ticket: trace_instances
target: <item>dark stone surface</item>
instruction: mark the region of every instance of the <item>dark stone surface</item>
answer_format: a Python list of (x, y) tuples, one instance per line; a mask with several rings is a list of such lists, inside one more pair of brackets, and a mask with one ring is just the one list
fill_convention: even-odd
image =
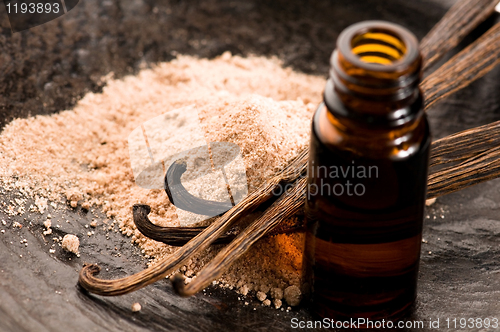
[[(294, 68), (305, 72), (327, 75), (329, 57), (338, 33), (349, 24), (366, 19), (385, 19), (405, 25), (421, 37), (433, 26), (445, 11), (450, 1), (427, 0), (413, 1), (391, 0), (382, 2), (374, 0), (300, 1), (193, 1), (85, 0), (66, 15), (48, 24), (12, 35), (2, 5), (0, 11), (2, 29), (0, 37), (0, 122), (4, 124), (15, 117), (50, 113), (71, 107), (85, 92), (102, 90), (101, 76), (113, 72), (119, 78), (157, 61), (168, 61), (177, 53), (197, 54), (201, 57), (213, 57), (227, 50), (237, 54), (277, 55)], [(263, 307), (256, 301), (248, 299), (247, 307), (234, 292), (212, 289), (188, 299), (175, 297), (168, 282), (159, 282), (132, 294), (113, 298), (96, 297), (81, 292), (76, 285), (78, 271), (84, 262), (99, 262), (104, 277), (115, 278), (136, 272), (145, 267), (145, 261), (129, 239), (116, 232), (109, 232), (110, 240), (105, 240), (107, 231), (102, 229), (103, 215), (69, 208), (55, 211), (51, 206), (44, 216), (27, 212), (21, 217), (8, 217), (0, 211), (0, 218), (6, 221), (4, 234), (0, 234), (0, 331), (249, 331), (290, 330), (291, 318), (312, 319), (305, 307), (286, 312)], [(429, 319), (440, 319), (440, 329), (446, 330), (445, 318), (500, 318), (500, 180), (495, 180), (438, 199), (436, 204), (427, 209), (422, 250), (418, 300), (410, 319), (425, 321), (427, 331)], [(473, 85), (434, 107), (429, 114), (434, 137), (438, 138), (454, 132), (500, 119), (500, 69), (498, 68)], [(64, 253), (57, 245), (55, 254), (49, 253), (54, 236), (62, 236), (67, 233), (78, 234), (81, 240), (81, 258)], [(43, 223), (48, 213), (52, 215), (54, 234), (42, 237)], [(474, 39), (499, 17), (488, 21), (467, 39), (462, 46)], [(94, 235), (88, 238), (86, 226), (94, 218), (100, 221)], [(16, 197), (16, 193), (0, 192), (0, 204)], [(143, 308), (139, 313), (131, 313), (130, 305), (139, 301)], [(15, 220), (25, 226), (21, 229), (11, 227)], [(19, 242), (27, 238), (28, 247)], [(468, 332), (481, 329), (465, 328)]]

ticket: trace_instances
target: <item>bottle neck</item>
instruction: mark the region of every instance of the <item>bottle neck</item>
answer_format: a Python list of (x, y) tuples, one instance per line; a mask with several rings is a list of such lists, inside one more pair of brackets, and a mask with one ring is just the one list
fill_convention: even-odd
[(416, 38), (407, 30), (397, 25), (379, 21), (369, 21), (351, 26), (340, 35), (337, 42), (337, 49), (332, 53), (330, 76), (325, 89), (324, 98), (326, 106), (333, 116), (347, 125), (351, 123), (363, 126), (387, 127), (391, 128), (401, 126), (418, 117), (422, 111), (422, 98), (419, 88), (421, 73), (421, 59)]

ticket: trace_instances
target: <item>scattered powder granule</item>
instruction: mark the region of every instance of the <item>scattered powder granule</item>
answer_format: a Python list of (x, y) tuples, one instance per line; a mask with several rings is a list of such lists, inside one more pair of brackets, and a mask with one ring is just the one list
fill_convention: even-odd
[(434, 204), (436, 202), (436, 198), (432, 198), (427, 200), (426, 201), (426, 206), (430, 206)]
[(48, 229), (51, 228), (52, 224), (50, 219), (48, 219), (44, 222), (44, 226)]
[(48, 201), (47, 198), (41, 197), (40, 198), (37, 194), (35, 197), (35, 204), (41, 214), (43, 214), (47, 208), (48, 204), (47, 205)]
[(282, 305), (282, 301), (279, 299), (275, 299), (274, 298), (273, 303), (276, 309), (279, 309)]
[(72, 207), (75, 208), (77, 205), (78, 201), (80, 201), (83, 197), (81, 193), (78, 189), (74, 188), (70, 189), (69, 188), (66, 192), (66, 197)]
[(77, 255), (79, 255), (79, 248), (80, 242), (78, 237), (74, 235), (70, 234), (67, 234), (63, 237), (62, 242), (62, 248), (67, 251), (73, 253)]
[[(279, 169), (308, 142), (311, 116), (321, 99), (325, 82), (324, 78), (295, 72), (289, 68), (283, 68), (279, 60), (260, 57), (243, 58), (226, 53), (222, 56), (211, 60), (183, 56), (119, 80), (109, 80), (101, 93), (89, 93), (80, 100), (73, 110), (47, 116), (40, 116), (15, 120), (6, 125), (0, 136), (0, 185), (7, 190), (18, 190), (35, 199), (35, 204), (40, 213), (46, 212), (48, 200), (59, 203), (66, 200), (75, 208), (80, 200), (82, 208), (87, 209), (92, 205), (102, 209), (124, 235), (129, 236), (139, 246), (146, 257), (154, 257), (150, 265), (172, 255), (176, 248), (146, 238), (135, 227), (132, 217), (132, 206), (140, 202), (151, 206), (150, 220), (158, 226), (180, 226), (179, 211), (170, 203), (163, 189), (144, 189), (135, 184), (129, 154), (128, 137), (133, 130), (149, 120), (173, 110), (193, 105), (197, 108), (203, 139), (208, 142), (231, 142), (239, 147), (248, 182), (248, 192), (252, 191)], [(299, 286), (302, 266), (303, 233), (265, 237), (259, 241), (220, 278), (219, 284), (237, 288), (242, 295), (276, 288), (283, 290), (291, 286)], [(191, 259), (183, 273), (195, 276), (218, 252), (221, 246), (213, 246)], [(183, 139), (190, 140), (188, 132)]]
[(262, 304), (265, 306), (270, 306), (271, 305), (271, 301), (269, 299), (265, 299), (267, 300), (264, 300)]
[(50, 219), (47, 219), (44, 223), (44, 227), (45, 225), (46, 229), (43, 233), (43, 235), (48, 235), (52, 234), (52, 230), (51, 228), (52, 224)]
[(141, 307), (140, 303), (136, 303), (138, 302), (134, 303), (133, 303), (131, 307), (132, 312), (137, 312), (141, 311), (142, 307)]
[(239, 293), (244, 296), (246, 296), (248, 293), (249, 289), (247, 285), (244, 285), (239, 288)]

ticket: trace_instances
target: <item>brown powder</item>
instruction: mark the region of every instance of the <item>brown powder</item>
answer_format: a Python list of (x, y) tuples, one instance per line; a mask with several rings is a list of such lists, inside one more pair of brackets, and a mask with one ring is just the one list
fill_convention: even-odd
[[(152, 265), (177, 249), (146, 238), (134, 227), (131, 210), (132, 204), (143, 203), (151, 206), (150, 220), (161, 226), (179, 226), (179, 221), (175, 207), (170, 204), (164, 191), (143, 189), (135, 184), (130, 162), (127, 137), (132, 131), (146, 121), (166, 112), (193, 104), (197, 106), (206, 141), (231, 142), (239, 145), (246, 169), (249, 191), (253, 190), (280, 167), (308, 141), (310, 118), (320, 98), (325, 79), (294, 72), (289, 68), (282, 68), (278, 60), (257, 57), (243, 58), (226, 54), (213, 60), (183, 57), (121, 80), (109, 80), (102, 94), (89, 93), (71, 110), (52, 115), (15, 120), (6, 126), (0, 137), (0, 181), (7, 190), (17, 190), (36, 201), (34, 206), (25, 207), (23, 202), (14, 202), (3, 209), (10, 214), (23, 214), (26, 210), (44, 213), (48, 204), (64, 201), (74, 207), (79, 204), (86, 209), (95, 206), (99, 207), (118, 223), (121, 231), (139, 245)], [(299, 286), (300, 280), (302, 235), (298, 234), (269, 237), (260, 241), (216, 283), (222, 286), (237, 290), (243, 294), (260, 292), (275, 299), (274, 305), (280, 308), (283, 291), (290, 286)], [(218, 252), (215, 247), (192, 259), (179, 270), (191, 279)]]

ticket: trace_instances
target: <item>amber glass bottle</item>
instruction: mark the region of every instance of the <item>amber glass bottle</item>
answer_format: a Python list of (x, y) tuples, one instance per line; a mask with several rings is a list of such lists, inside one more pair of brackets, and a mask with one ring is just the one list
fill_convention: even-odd
[(338, 38), (337, 47), (331, 58), (331, 70), (324, 94), (324, 102), (317, 110), (313, 119), (310, 149), (306, 211), (308, 229), (306, 239), (305, 264), (312, 291), (311, 296), (313, 310), (321, 316), (339, 320), (354, 318), (385, 319), (394, 320), (403, 315), (415, 300), (426, 189), (430, 140), (429, 128), (422, 106), (422, 97), (419, 89), (421, 61), (417, 40), (409, 31), (397, 25), (379, 21), (367, 21), (348, 27)]

